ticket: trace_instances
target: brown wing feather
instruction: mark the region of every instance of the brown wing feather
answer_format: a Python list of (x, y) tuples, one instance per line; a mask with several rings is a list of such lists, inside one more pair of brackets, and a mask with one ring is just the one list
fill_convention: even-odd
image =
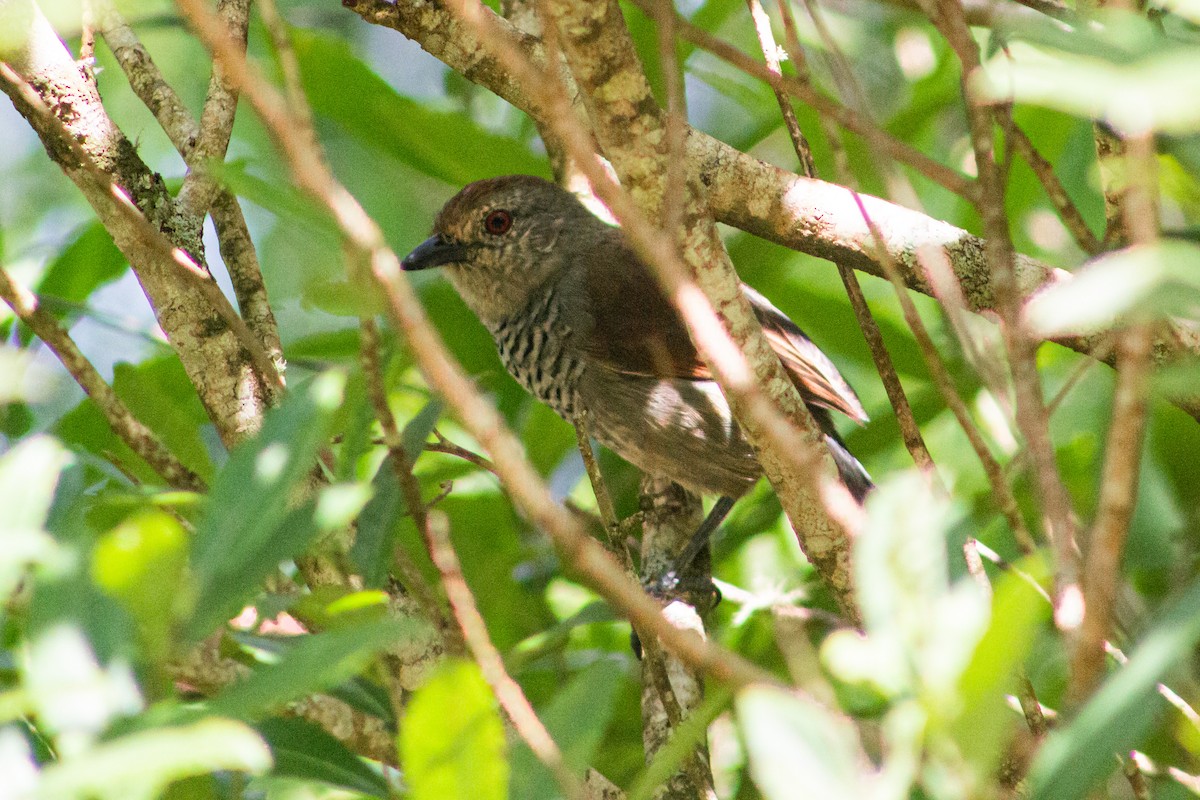
[[(646, 268), (622, 242), (614, 241), (593, 259), (582, 276), (591, 301), (594, 323), (587, 345), (590, 354), (615, 371), (635, 375), (673, 377), (688, 380), (712, 380), (712, 374), (697, 353), (681, 320)], [(856, 421), (865, 422), (868, 418), (857, 396), (832, 363), (794, 323), (757, 292), (743, 284), (743, 290), (754, 309), (767, 338), (801, 395), (809, 404), (842, 412)]]

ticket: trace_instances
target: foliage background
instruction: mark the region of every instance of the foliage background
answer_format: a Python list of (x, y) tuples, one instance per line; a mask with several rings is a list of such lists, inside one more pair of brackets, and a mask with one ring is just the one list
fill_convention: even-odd
[[(315, 388), (310, 400), (287, 405), (274, 421), (297, 466), (316, 454), (321, 434), (341, 441), (330, 471), (349, 498), (335, 521), (314, 519), (296, 541), (239, 553), (240, 536), (271, 542), (279, 522), (260, 508), (221, 529), (213, 507), (223, 501), (281, 509), (303, 469), (251, 501), (238, 497), (237, 456), (226, 453), (109, 236), (9, 104), (0, 108), (5, 145), (0, 156), (0, 262), (58, 315), (136, 414), (215, 489), (207, 504), (166, 492), (23, 327), (5, 318), (0, 509), (33, 508), (28, 525), (10, 523), (0, 558), (0, 589), (11, 594), (3, 615), (0, 773), (24, 770), (43, 797), (60, 779), (65, 796), (112, 796), (135, 785), (144, 797), (323, 796), (337, 790), (436, 796), (500, 797), (508, 773), (514, 798), (555, 792), (516, 743), (503, 756), (486, 733), (462, 739), (476, 788), (430, 789), (412, 765), (407, 789), (336, 741), (279, 713), (285, 702), (333, 686), (394, 722), (369, 659), (397, 632), (370, 613), (329, 625), (324, 651), (288, 650), (253, 702), (181, 692), (170, 672), (182, 649), (247, 601), (268, 618), (284, 609), (311, 619), (283, 580), (255, 589), (283, 561), (364, 505), (383, 453), (361, 443), (372, 417), (360, 368), (358, 315), (371, 300), (346, 279), (338, 231), (297, 189), (255, 114), (241, 110), (220, 179), (242, 198), (285, 346), (290, 386)], [(881, 572), (860, 587), (866, 606), (930, 612), (961, 602), (963, 619), (925, 619), (947, 635), (963, 624), (959, 647), (907, 629), (900, 611), (867, 619), (875, 650), (813, 626), (804, 634), (825, 665), (805, 688), (828, 705), (897, 726), (906, 707), (924, 720), (908, 740), (888, 728), (875, 770), (855, 762), (858, 745), (837, 739), (837, 722), (754, 694), (714, 711), (711, 744), (721, 797), (792, 796), (772, 782), (771, 771), (829, 787), (828, 798), (874, 781), (875, 791), (896, 796), (994, 796), (989, 776), (1021, 718), (993, 702), (1015, 673), (964, 676), (980, 632), (1009, 669), (1020, 663), (1042, 704), (1061, 709), (1070, 678), (1066, 648), (1045, 607), (1022, 595), (1001, 571), (990, 629), (956, 593), (966, 573), (961, 545), (973, 537), (1011, 562), (1021, 557), (965, 437), (934, 388), (888, 282), (863, 275), (862, 284), (952, 501), (912, 502), (911, 462), (835, 270), (827, 263), (727, 228), (725, 242), (741, 276), (802, 325), (855, 385), (873, 422), (845, 432), (848, 445), (885, 487), (871, 516), (884, 552), (860, 557)], [(551, 170), (529, 119), (401, 38), (327, 2), (283, 3), (319, 137), (334, 170), (402, 255), (423, 239), (438, 208), (464, 183), (490, 175)], [(426, 452), (414, 469), (426, 498), (454, 483), (440, 507), (493, 641), (571, 759), (628, 788), (643, 773), (638, 666), (628, 647), (628, 628), (590, 591), (564, 575), (546, 539), (516, 513), (492, 476), (453, 456)], [(954, 55), (918, 10), (848, 0), (821, 8), (881, 127), (938, 160), (969, 172), (972, 159)], [(1200, 501), (1200, 428), (1157, 393), (1152, 401), (1136, 509), (1123, 562), (1135, 618), (1125, 641), (1132, 647), (1194, 581)], [(739, 588), (710, 618), (710, 636), (777, 675), (789, 674), (772, 606), (833, 609), (765, 482), (737, 506), (714, 550), (714, 575)], [(483, 328), (436, 274), (413, 276), (432, 320), (457, 358), (497, 405), (556, 494), (590, 510), (595, 507), (571, 429), (507, 377)], [(790, 169), (795, 160), (770, 89), (700, 50), (682, 48), (691, 124), (740, 149)], [(1114, 383), (1110, 368), (1094, 364), (1070, 387), (1050, 421), (1058, 465), (1080, 520), (1093, 519)], [(1047, 159), (1095, 232), (1105, 225), (1091, 121), (1056, 103), (1021, 104), (1013, 115)], [(170, 82), (194, 111), (202, 104), (212, 61), (171, 4), (146, 1), (123, 9)], [(1151, 761), (1197, 773), (1200, 731), (1154, 701), (1126, 720), (1113, 719), (1083, 742), (1092, 755), (1139, 747)], [(1016, 158), (1007, 173), (1007, 213), (1017, 251), (1070, 270), (1084, 261), (1026, 163)], [(186, 168), (103, 45), (96, 46), (96, 75), (105, 106), (148, 164), (177, 189)], [(935, 301), (913, 295), (959, 388), (996, 453), (1012, 461), (1020, 439), (970, 366)], [(407, 708), (408, 724), (429, 720), (403, 753), (406, 765), (420, 764), (419, 740), (464, 735), (441, 724), (471, 706), (496, 715), (471, 672), (450, 668)], [(1185, 232), (1197, 223), (1196, 136), (1176, 129), (1159, 156), (1163, 226)], [(388, 397), (402, 424), (425, 439), (435, 401), (403, 344), (387, 334)], [(742, 2), (711, 0), (680, 7), (693, 21), (751, 53), (758, 48)], [(980, 234), (980, 221), (970, 204), (909, 171), (914, 197), (929, 215)], [(1047, 397), (1067, 385), (1087, 358), (1046, 344), (1037, 362)], [(660, 102), (666, 98), (654, 26), (631, 6), (625, 15)], [(261, 678), (281, 647), (270, 636), (230, 632), (227, 646)], [(849, 162), (864, 191), (887, 196), (876, 155), (861, 137), (845, 137)], [(359, 525), (396, 541), (437, 582), (410, 517)], [(623, 517), (637, 510), (638, 475), (607, 453), (601, 462)], [(350, 553), (369, 590), (384, 588), (388, 538)], [(1171, 686), (1188, 700), (1196, 693), (1188, 631), (1177, 626)], [(836, 175), (833, 155), (812, 110), (797, 107), (822, 175)], [(1058, 797), (1079, 796), (1105, 768), (1060, 770)], [(278, 64), (258, 17), (252, 19), (249, 54), (268, 71)], [(79, 8), (45, 7), (72, 48), (78, 48)], [(1028, 518), (1037, 518), (1028, 473), (1015, 463), (1010, 474)], [(1096, 57), (1133, 69), (1149, 48), (1136, 42)], [(1189, 23), (1167, 28), (1192, 64), (1200, 53)], [(346, 376), (342, 403), (319, 395), (331, 369)], [(455, 443), (479, 450), (466, 431), (444, 416), (437, 428)], [(1154, 794), (1183, 797), (1189, 785), (1162, 772)], [(170, 750), (167, 731), (179, 734), (174, 753), (147, 769), (151, 741)], [(1004, 27), (975, 31), (992, 50), (1010, 43)], [(811, 732), (814, 763), (787, 765)], [(803, 42), (819, 54), (824, 44), (801, 14)], [(810, 58), (819, 86), (834, 85), (823, 58)], [(1150, 685), (1143, 681), (1112, 708), (1127, 708)], [(274, 772), (267, 765), (253, 729), (273, 746)], [(207, 263), (225, 280), (210, 230)], [(1063, 96), (1080, 91), (1065, 74), (1053, 89)], [(896, 777), (903, 750), (913, 757), (907, 779)], [(1176, 369), (1167, 378), (1194, 387), (1195, 377)], [(220, 555), (206, 585), (204, 552)], [(992, 325), (979, 321), (979, 335), (996, 343)], [(172, 513), (197, 526), (186, 537)], [(763, 764), (748, 773), (747, 752)], [(838, 752), (852, 765), (839, 775)]]

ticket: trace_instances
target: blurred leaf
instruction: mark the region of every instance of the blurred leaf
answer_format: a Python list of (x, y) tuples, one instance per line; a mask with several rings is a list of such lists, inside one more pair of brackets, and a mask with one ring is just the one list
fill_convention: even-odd
[(35, 361), (36, 353), (32, 350), (18, 348), (0, 344), (0, 408), (15, 403), (35, 403), (48, 399), (58, 385), (58, 377), (50, 370)]
[(1200, 246), (1179, 240), (1163, 240), (1150, 245), (1129, 248), (1098, 257), (1068, 280), (1062, 281), (1037, 294), (1027, 305), (1025, 313), (1030, 325), (1043, 336), (1094, 332), (1111, 327), (1130, 318), (1148, 319), (1171, 315), (1200, 318)]
[(35, 796), (39, 800), (153, 800), (172, 781), (220, 770), (240, 771), (255, 774), (265, 772), (271, 765), (270, 751), (258, 734), (244, 724), (225, 719), (207, 719), (185, 727), (146, 730), (104, 743), (88, 751), (49, 766), (43, 771)]
[(867, 500), (869, 519), (866, 529), (856, 542), (854, 568), (866, 633), (881, 648), (892, 642), (902, 663), (919, 675), (922, 651), (933, 639), (930, 622), (941, 599), (949, 592), (946, 553), (946, 535), (951, 519), (947, 500), (933, 493), (923, 479), (914, 472), (899, 474), (880, 484)]
[(410, 635), (415, 627), (411, 623), (385, 619), (327, 632), (294, 637), (276, 663), (257, 668), (251, 675), (226, 689), (210, 702), (214, 713), (250, 720), (260, 718), (288, 702), (337, 685), (358, 674), (378, 652)]
[(209, 171), (230, 191), (272, 212), (289, 223), (289, 228), (296, 232), (321, 235), (336, 239), (338, 235), (338, 228), (325, 209), (312, 199), (290, 184), (281, 185), (263, 179), (249, 172), (246, 162), (229, 161), (207, 165)]
[(1055, 731), (1047, 739), (1030, 769), (1029, 780), (1033, 800), (1072, 800), (1086, 795), (1113, 767), (1113, 753), (1126, 752), (1140, 743), (1156, 717), (1165, 707), (1165, 701), (1158, 697), (1156, 687), (1170, 668), (1189, 656), (1200, 637), (1200, 581), (1193, 581), (1188, 590), (1160, 617), (1159, 621), (1139, 643), (1128, 663), (1110, 676), (1073, 721), (1066, 728)]
[[(581, 773), (590, 763), (611, 718), (616, 691), (623, 677), (621, 670), (611, 661), (599, 661), (578, 674), (556, 695), (547, 708), (538, 710), (538, 715), (561, 751), (565, 765), (574, 772)], [(511, 794), (514, 800), (553, 800), (562, 794), (551, 772), (536, 758), (525, 742), (519, 741), (511, 754)]]
[(0, 507), (5, 510), (0, 516), (0, 532), (15, 532), (31, 529), (40, 530), (46, 521), (61, 471), (71, 462), (71, 455), (51, 436), (34, 436), (19, 443), (0, 458)]
[(72, 623), (58, 622), (37, 633), (22, 661), (23, 682), (41, 728), (76, 748), (97, 736), (117, 717), (136, 713), (142, 709), (142, 700), (128, 664), (115, 661), (106, 668), (98, 663), (95, 652), (79, 627)]
[(822, 641), (819, 650), (820, 662), (831, 678), (840, 707), (857, 716), (875, 717), (887, 710), (889, 702), (902, 695), (908, 688), (909, 673), (888, 644), (865, 636), (856, 630), (836, 630)]
[(364, 585), (369, 588), (378, 588), (384, 586), (391, 567), (391, 546), (394, 540), (393, 534), (398, 521), (407, 512), (390, 454), (380, 465), (372, 482), (373, 494), (359, 518), (356, 538), (349, 554), (357, 570), (363, 577)]
[(435, 399), (427, 403), (403, 428), (401, 438), (401, 443), (410, 462), (415, 462), (424, 449), (425, 443), (438, 421), (442, 411), (442, 403)]
[(129, 267), (127, 260), (114, 243), (111, 235), (100, 221), (93, 221), (82, 228), (74, 238), (49, 265), (36, 288), (38, 295), (47, 295), (78, 303), (84, 303), (97, 288), (120, 278)]
[(441, 665), (425, 685), (417, 690), (409, 705), (400, 733), (400, 755), (413, 800), (504, 800), (508, 795), (509, 764), (505, 756), (505, 735), (492, 693), (473, 662), (451, 661)]
[(372, 285), (359, 281), (334, 279), (330, 280), (317, 279), (305, 284), (302, 294), (302, 306), (306, 309), (318, 309), (334, 316), (358, 318), (372, 317), (382, 313), (386, 308), (385, 299)]
[(1036, 639), (1037, 630), (1050, 616), (1051, 604), (1032, 587), (1022, 573), (1043, 584), (1051, 575), (1045, 557), (1032, 556), (1016, 563), (996, 581), (990, 623), (958, 685), (961, 708), (952, 730), (961, 752), (975, 767), (979, 776), (984, 779), (994, 773), (1011, 739), (1012, 728), (1020, 721), (1008, 712), (1006, 694), (1015, 693), (1018, 674)]
[(72, 457), (56, 440), (48, 436), (34, 436), (18, 443), (0, 458), (0, 532), (0, 602), (4, 602), (18, 585), (28, 565), (60, 560), (62, 556), (56, 543), (44, 528), (61, 472)]
[(329, 371), (291, 393), (283, 405), (268, 414), (258, 435), (237, 447), (211, 489), (207, 514), (198, 526), (193, 542), (193, 568), (197, 589), (196, 612), (187, 629), (192, 640), (200, 638), (239, 608), (246, 596), (283, 559), (296, 555), (319, 530), (312, 516), (315, 510), (312, 503), (288, 513), (296, 486), (311, 474), (318, 449), (324, 441), (326, 424), (341, 402), (344, 375)]
[(806, 696), (767, 686), (751, 686), (737, 695), (736, 706), (739, 727), (750, 758), (750, 770), (756, 784), (767, 800), (794, 800), (799, 786), (807, 796), (823, 798), (859, 798), (869, 796), (868, 788), (860, 771), (868, 762), (849, 723)]
[(483, 177), (507, 173), (525, 173), (548, 177), (545, 161), (517, 141), (488, 132), (462, 113), (432, 111), (427, 105), (402, 96), (362, 63), (343, 40), (312, 30), (293, 30), (293, 42), (300, 61), (306, 93), (316, 112), (335, 121), (361, 142), (450, 184), (460, 186)]
[(316, 333), (288, 343), (285, 349), (288, 362), (303, 361), (340, 362), (358, 357), (360, 345), (360, 336), (357, 328), (347, 328), (339, 330)]
[(189, 608), (192, 598), (185, 571), (188, 559), (188, 536), (174, 517), (159, 511), (146, 511), (126, 520), (99, 540), (93, 552), (92, 575), (97, 585), (124, 605), (136, 620), (147, 658), (157, 664), (165, 659), (170, 649), (170, 633), (176, 621)]
[(387, 782), (338, 740), (318, 726), (297, 718), (281, 717), (264, 720), (256, 726), (270, 748), (275, 763), (273, 774), (315, 780), (364, 794), (382, 798), (389, 798), (389, 788)]
[(1148, 22), (1131, 13), (1109, 12), (1098, 15), (1107, 25), (1081, 27), (1068, 34), (1047, 24), (1015, 31), (1025, 41), (1015, 41), (988, 62), (987, 69), (976, 74), (973, 84), (994, 101), (1032, 103), (1089, 118), (1108, 120), (1123, 132), (1136, 133), (1153, 129), (1171, 133), (1187, 133), (1200, 129), (1200, 110), (1193, 104), (1179, 102), (1179, 98), (1195, 96), (1200, 90), (1200, 50), (1162, 38)]

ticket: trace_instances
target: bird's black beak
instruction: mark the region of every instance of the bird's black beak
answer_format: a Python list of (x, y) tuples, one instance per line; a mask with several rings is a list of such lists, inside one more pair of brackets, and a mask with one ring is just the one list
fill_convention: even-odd
[(408, 254), (401, 262), (402, 269), (406, 271), (414, 271), (427, 269), (465, 260), (467, 253), (467, 248), (462, 244), (450, 241), (444, 238), (439, 234), (430, 237)]

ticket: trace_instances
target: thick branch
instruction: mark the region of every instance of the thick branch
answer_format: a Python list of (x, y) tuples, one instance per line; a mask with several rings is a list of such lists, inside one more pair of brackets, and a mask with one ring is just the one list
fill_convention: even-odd
[[(142, 162), (131, 143), (106, 115), (95, 87), (77, 65), (37, 7), (26, 0), (16, 0), (3, 7), (0, 23), (7, 31), (24, 30), (22, 43), (0, 54), (33, 87), (53, 116), (45, 115), (9, 82), (4, 82), (16, 107), (38, 134), (49, 155), (84, 194), (137, 275), (155, 311), (158, 322), (170, 340), (223, 440), (230, 445), (257, 427), (275, 389), (257, 373), (253, 359), (199, 283), (212, 278), (186, 275), (177, 258), (202, 258), (202, 243), (184, 233), (188, 227), (178, 214), (161, 178)], [(122, 205), (131, 201), (141, 213), (140, 219)], [(81, 159), (72, 148), (72, 138), (87, 157)], [(170, 239), (166, 246), (151, 231)], [(106, 174), (111, 180), (99, 180), (97, 173)]]
[[(800, 252), (841, 262), (880, 277), (886, 277), (884, 265), (853, 198), (844, 187), (798, 176), (746, 154), (693, 128), (685, 143), (690, 175), (708, 187), (706, 197), (711, 213), (719, 221)], [(916, 257), (924, 247), (943, 252), (962, 287), (969, 307), (976, 313), (995, 310), (982, 239), (950, 224), (865, 194), (862, 201), (881, 232), (887, 256), (898, 265), (909, 288), (933, 296)], [(541, 118), (531, 100), (491, 53), (478, 45), (478, 37), (442, 7), (429, 4), (394, 4), (381, 0), (343, 0), (367, 21), (397, 30), (467, 78), (492, 91), (535, 118)], [(1071, 279), (1069, 274), (1018, 253), (1015, 264), (1016, 285), (1024, 298), (1050, 284)], [(1200, 334), (1177, 328), (1158, 337), (1153, 360), (1159, 365), (1185, 356), (1200, 357)], [(495, 24), (537, 64), (545, 64), (539, 41), (496, 17)], [(1104, 335), (1062, 337), (1054, 341), (1089, 356)], [(1192, 417), (1200, 419), (1200, 397), (1175, 397), (1172, 401)]]

